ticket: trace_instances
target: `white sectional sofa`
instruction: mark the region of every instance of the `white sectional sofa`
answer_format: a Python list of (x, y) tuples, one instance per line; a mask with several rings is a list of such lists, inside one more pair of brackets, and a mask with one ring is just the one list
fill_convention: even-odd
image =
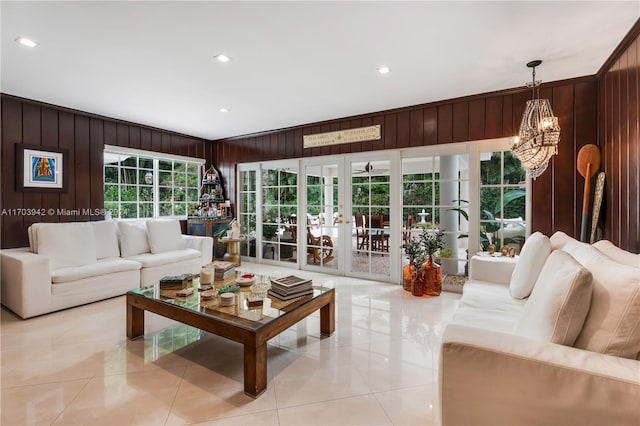
[(30, 247), (0, 251), (1, 263), (1, 304), (23, 318), (27, 318), (123, 294), (131, 289), (156, 283), (162, 276), (189, 273), (199, 273), (201, 266), (212, 261), (213, 238), (182, 235), (178, 220), (123, 221), (108, 221), (59, 223), (37, 223), (28, 228)]
[(448, 425), (640, 425), (640, 255), (626, 252), (605, 241), (590, 245), (579, 242), (559, 231), (549, 239), (538, 232), (529, 237), (517, 262), (474, 255), (470, 265), (470, 280), (465, 284), (459, 306), (451, 323), (444, 330), (440, 358), (440, 393), (442, 424)]

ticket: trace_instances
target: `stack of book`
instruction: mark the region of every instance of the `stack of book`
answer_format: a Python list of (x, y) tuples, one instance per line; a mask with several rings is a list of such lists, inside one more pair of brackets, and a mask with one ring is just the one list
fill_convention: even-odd
[(313, 294), (312, 281), (309, 279), (305, 279), (292, 275), (271, 280), (271, 288), (268, 292), (269, 295), (281, 300), (288, 300), (308, 295)]
[(228, 261), (224, 261), (216, 260), (211, 265), (214, 269), (214, 280), (219, 281), (224, 280), (235, 275), (235, 267), (233, 263)]

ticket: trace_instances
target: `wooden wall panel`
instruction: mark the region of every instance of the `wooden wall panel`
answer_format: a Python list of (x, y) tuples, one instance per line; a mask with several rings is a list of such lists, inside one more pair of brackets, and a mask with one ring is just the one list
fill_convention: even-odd
[[(195, 150), (202, 154), (197, 158), (204, 158), (205, 147), (212, 144), (201, 139), (176, 134), (38, 102), (3, 94), (1, 98), (2, 108), (2, 181), (1, 206), (6, 211), (29, 208), (46, 210), (43, 216), (3, 214), (0, 220), (1, 248), (28, 246), (27, 229), (30, 224), (36, 222), (58, 222), (100, 220), (104, 216), (97, 214), (104, 207), (103, 188), (103, 152), (105, 144), (170, 153), (187, 153), (191, 146), (200, 147)], [(68, 177), (66, 192), (17, 192), (15, 182), (16, 177), (15, 162), (16, 144), (26, 144), (50, 148), (62, 148), (69, 152), (64, 170)], [(92, 214), (83, 214), (85, 209), (90, 209)], [(208, 158), (212, 158), (212, 151), (210, 146)], [(232, 164), (229, 173), (236, 165)]]
[[(452, 142), (461, 142), (470, 140), (469, 135), (469, 102), (458, 102), (453, 105), (452, 128)], [(447, 142), (449, 138), (445, 138), (442, 142)], [(446, 122), (447, 128), (448, 126), (448, 122)]]
[[(573, 85), (566, 85), (553, 88), (552, 103), (554, 114), (558, 117), (561, 130), (561, 141), (558, 147), (558, 154), (554, 163), (566, 164), (566, 167), (553, 167), (553, 205), (558, 206), (570, 199), (574, 206), (579, 205), (577, 199), (582, 200), (583, 184), (582, 179), (576, 180), (576, 164), (570, 163), (577, 155), (576, 145), (574, 137), (574, 94)], [(575, 215), (573, 209), (563, 209), (555, 208), (553, 214), (552, 230), (557, 231), (562, 231), (570, 235), (577, 235), (579, 231), (576, 227)]]
[(3, 214), (1, 226), (3, 247), (17, 247), (21, 245), (21, 238), (14, 230), (23, 228), (23, 215), (15, 214), (12, 209), (23, 208), (23, 192), (19, 192), (15, 191), (16, 179), (16, 144), (23, 142), (22, 137), (22, 104), (16, 100), (2, 98), (2, 139), (3, 143), (2, 150), (2, 209), (9, 212), (7, 214)]
[(91, 208), (90, 181), (91, 170), (90, 169), (90, 146), (89, 123), (89, 117), (80, 115), (76, 115), (74, 129), (74, 164), (76, 178), (75, 193), (76, 191), (75, 200), (76, 200), (74, 208), (79, 210), (82, 213), (73, 219), (77, 221), (89, 221), (91, 216), (82, 214), (85, 211)]
[[(75, 165), (75, 143), (74, 139), (75, 131), (75, 125), (74, 114), (68, 111), (59, 111), (59, 146), (67, 151), (68, 157), (67, 165)], [(75, 195), (76, 185), (76, 176), (74, 167), (71, 167), (66, 169), (67, 177), (67, 188), (65, 192), (60, 193), (60, 200), (59, 204), (61, 209), (69, 211), (75, 209), (76, 203)], [(69, 215), (59, 215), (60, 222), (68, 222), (73, 221), (73, 217)], [(87, 178), (78, 176), (77, 179)], [(26, 234), (26, 226), (23, 230)], [(43, 206), (47, 208), (48, 206)]]
[[(48, 108), (43, 108), (41, 114), (41, 133), (42, 137), (41, 142), (43, 148), (47, 148), (58, 149), (58, 111)], [(47, 209), (52, 209), (57, 212), (59, 205), (59, 194), (55, 193), (45, 193), (42, 194), (42, 206), (47, 206)], [(42, 217), (42, 222), (58, 222), (59, 220), (57, 214), (47, 214)]]
[[(24, 144), (37, 146), (41, 146), (41, 108), (36, 105), (24, 105), (22, 109), (23, 117), (23, 125), (22, 136)], [(23, 208), (30, 209), (39, 210), (42, 202), (42, 197), (41, 193), (25, 192), (23, 198)], [(23, 226), (27, 227), (34, 223), (42, 221), (42, 216), (28, 215), (23, 218)]]
[[(103, 163), (104, 155), (103, 156), (104, 146), (101, 142), (104, 138), (104, 121), (91, 116), (89, 123), (89, 146), (90, 154), (89, 166)], [(95, 166), (90, 168), (90, 208), (95, 209), (104, 204), (103, 190), (104, 182), (104, 167), (99, 167)], [(104, 216), (101, 212), (95, 212), (98, 214), (91, 215), (90, 220), (103, 220)], [(150, 131), (144, 128), (149, 139), (150, 145)]]
[(502, 134), (503, 124), (503, 97), (499, 96), (494, 96), (486, 99), (485, 104), (485, 112), (486, 116), (484, 121), (485, 127), (484, 129), (485, 133), (484, 137), (489, 139), (492, 138), (498, 138)]
[(599, 142), (603, 156), (603, 163), (606, 176), (605, 192), (606, 202), (604, 225), (604, 237), (620, 247), (636, 253), (640, 253), (640, 218), (639, 214), (640, 160), (639, 146), (640, 142), (639, 94), (640, 74), (640, 20), (621, 44), (598, 75), (600, 97), (598, 121), (600, 127)]

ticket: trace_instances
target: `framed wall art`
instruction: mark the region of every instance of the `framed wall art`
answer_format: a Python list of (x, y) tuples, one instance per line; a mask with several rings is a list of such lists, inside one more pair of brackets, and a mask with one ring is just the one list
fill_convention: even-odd
[(16, 144), (16, 191), (22, 191), (45, 192), (50, 191), (65, 192), (67, 187), (66, 183), (67, 179), (65, 170), (68, 156), (66, 150), (46, 147)]

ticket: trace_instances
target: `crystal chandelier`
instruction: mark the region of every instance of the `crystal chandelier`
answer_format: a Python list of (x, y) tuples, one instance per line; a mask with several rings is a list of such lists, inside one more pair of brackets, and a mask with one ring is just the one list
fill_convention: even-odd
[(535, 68), (541, 64), (542, 60), (535, 60), (525, 64), (532, 69), (532, 82), (526, 85), (532, 89), (532, 99), (528, 101), (522, 119), (518, 137), (515, 138), (512, 148), (513, 153), (521, 162), (528, 176), (534, 179), (541, 175), (547, 168), (550, 158), (558, 152), (557, 147), (560, 137), (560, 130), (557, 117), (554, 116), (549, 100), (545, 99), (539, 99), (538, 87), (541, 82), (535, 80)]

